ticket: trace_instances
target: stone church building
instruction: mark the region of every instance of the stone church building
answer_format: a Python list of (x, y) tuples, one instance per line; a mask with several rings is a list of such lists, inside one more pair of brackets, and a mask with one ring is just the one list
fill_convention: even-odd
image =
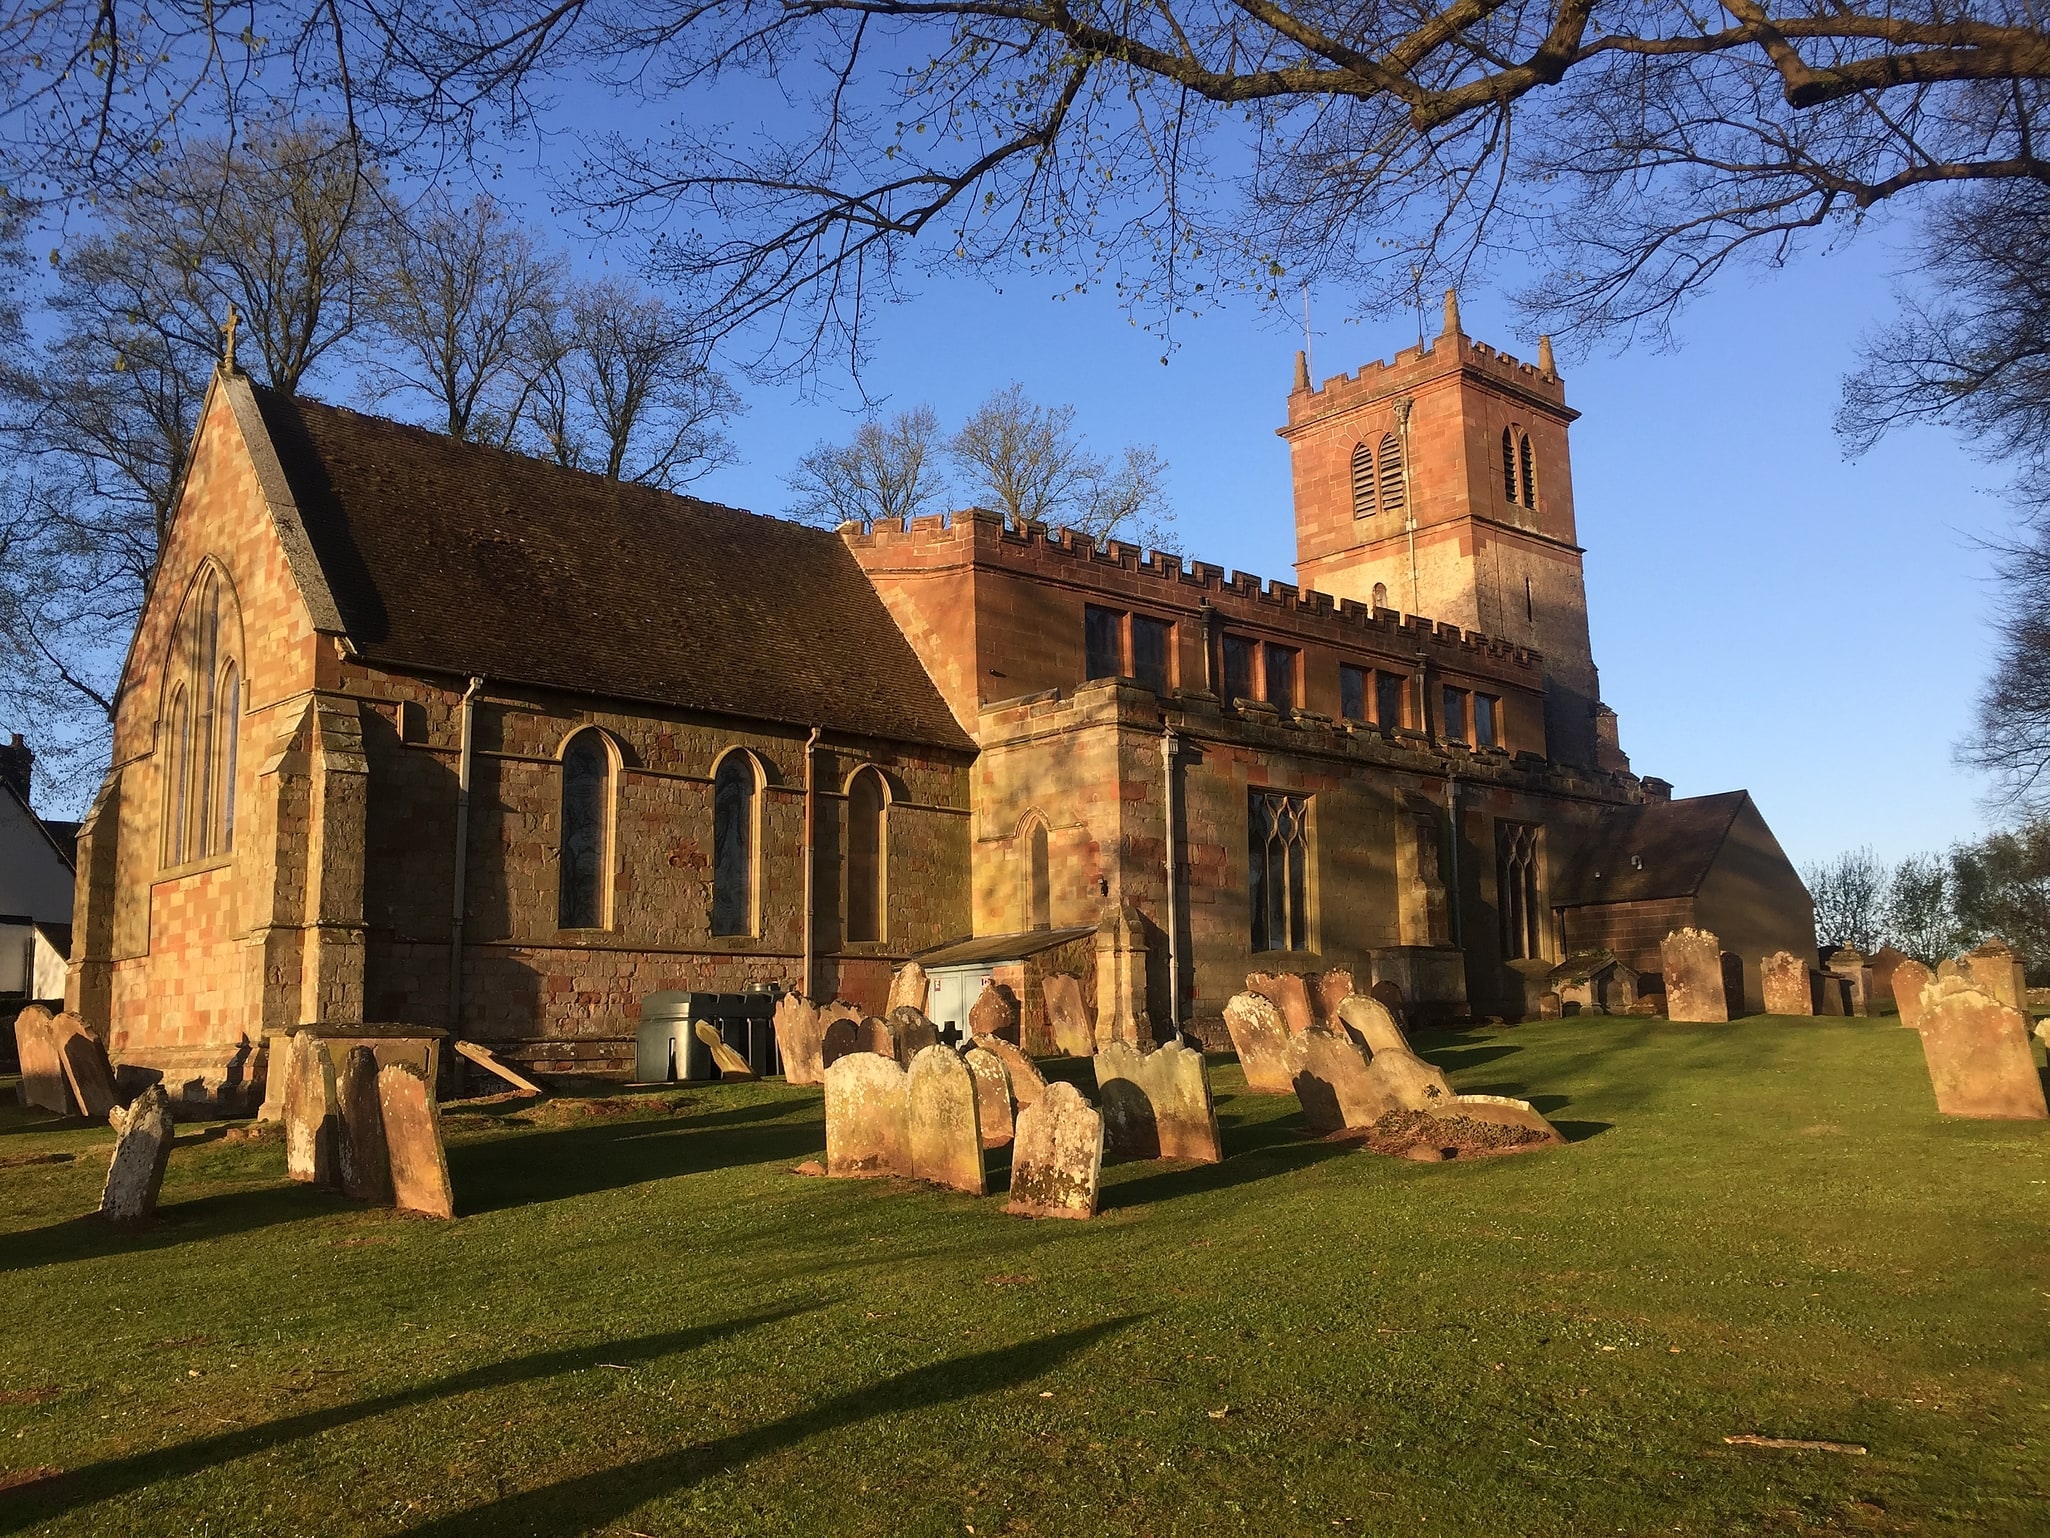
[(1146, 946), (1146, 1005), (1156, 1027), (1213, 1020), (1249, 971), (1348, 965), (1440, 1016), (1524, 1015), (1567, 949), (1604, 945), (1656, 973), (1656, 925), (1676, 914), (1742, 939), (1751, 1006), (1764, 950), (1813, 951), (1812, 905), (1762, 819), (1743, 794), (1674, 802), (1664, 782), (1631, 774), (1589, 647), (1561, 378), (1466, 338), (1452, 308), (1437, 340), (1313, 387), (1302, 364), (1287, 406), (1299, 550), (1294, 586), (971, 512), (828, 532), (585, 474), (262, 388), (226, 367), (212, 381), (155, 582), (123, 673), (112, 766), (79, 834), (69, 1005), (106, 1032), (115, 1059), (159, 1069), (186, 1096), (245, 1093), (269, 1033), (303, 1022), (394, 1020), (449, 1028), (543, 1072), (625, 1073), (647, 995), (772, 983), (879, 1007), (893, 967), (911, 956), (1023, 957), (1122, 914)]

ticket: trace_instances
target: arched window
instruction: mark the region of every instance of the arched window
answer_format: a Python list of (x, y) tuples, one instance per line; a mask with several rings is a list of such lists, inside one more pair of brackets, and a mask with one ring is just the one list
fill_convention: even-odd
[(1376, 484), (1374, 459), (1371, 449), (1363, 443), (1355, 447), (1351, 460), (1351, 482), (1354, 513), (1356, 517), (1368, 516), (1376, 511)]
[(1522, 506), (1535, 509), (1535, 492), (1534, 459), (1532, 446), (1527, 434), (1520, 434), (1518, 441), (1521, 499)]
[(757, 815), (759, 779), (753, 759), (744, 752), (732, 752), (722, 760), (715, 775), (714, 790), (712, 933), (719, 936), (750, 936), (755, 932)]
[(210, 560), (202, 563), (176, 625), (165, 671), (168, 687), (161, 739), (166, 752), (163, 860), (168, 867), (228, 852), (232, 846), (238, 738), (243, 689), (234, 655), (241, 631), (233, 593), (219, 567)]
[(1389, 512), (1400, 511), (1405, 504), (1401, 445), (1393, 432), (1384, 435), (1381, 441), (1378, 458), (1379, 502), (1381, 510)]
[(1372, 590), (1372, 605), (1375, 610), (1385, 610), (1388, 606), (1388, 591), (1386, 583), (1376, 582)]
[(848, 817), (846, 939), (850, 942), (870, 942), (885, 939), (886, 883), (886, 793), (881, 776), (873, 767), (857, 771), (846, 792)]
[(185, 687), (181, 684), (174, 688), (167, 716), (166, 745), (171, 756), (166, 782), (164, 821), (164, 863), (172, 867), (181, 864), (186, 860), (186, 832), (189, 814), (190, 760), (189, 702)]
[(1506, 427), (1502, 431), (1501, 445), (1505, 500), (1513, 504), (1518, 501), (1518, 471), (1514, 428)]
[(214, 827), (213, 849), (223, 852), (231, 850), (233, 843), (241, 688), (238, 669), (232, 660), (222, 666), (217, 694), (215, 764), (215, 782), (218, 787), (218, 813)]
[(588, 729), (575, 734), (563, 753), (559, 856), (559, 926), (563, 928), (605, 928), (607, 899), (610, 884), (609, 833), (611, 754), (601, 732)]
[(219, 681), (217, 670), (220, 635), (220, 597), (218, 580), (209, 575), (201, 591), (195, 640), (194, 679), (196, 698), (191, 759), (196, 791), (196, 821), (190, 831), (189, 846), (195, 857), (214, 853), (216, 777), (215, 748), (216, 691)]
[(1044, 821), (1036, 813), (1031, 815), (1024, 831), (1024, 908), (1029, 928), (1039, 930), (1051, 928), (1050, 854), (1048, 829)]

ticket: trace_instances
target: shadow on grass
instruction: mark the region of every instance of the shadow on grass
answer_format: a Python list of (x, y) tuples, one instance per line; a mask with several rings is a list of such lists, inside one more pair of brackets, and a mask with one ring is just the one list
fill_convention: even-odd
[(144, 1253), (176, 1245), (254, 1231), (277, 1224), (293, 1222), (337, 1210), (338, 1200), (329, 1193), (296, 1186), (228, 1192), (160, 1206), (156, 1220), (143, 1228), (122, 1228), (108, 1224), (95, 1213), (34, 1229), (9, 1234), (0, 1257), (0, 1273), (30, 1270), (49, 1265), (127, 1254)]
[(1613, 1122), (1557, 1120), (1551, 1122), (1568, 1144), (1576, 1144), (1590, 1140), (1614, 1128)]
[[(1099, 1209), (1105, 1211), (1157, 1204), (1181, 1197), (1234, 1188), (1255, 1181), (1279, 1177), (1352, 1152), (1347, 1146), (1309, 1137), (1301, 1128), (1270, 1120), (1240, 1131), (1221, 1124), (1228, 1157), (1219, 1164), (1154, 1165), (1153, 1173), (1105, 1185), (1101, 1188)], [(1126, 1168), (1140, 1160), (1113, 1167)]]
[(589, 1531), (606, 1526), (649, 1501), (690, 1489), (709, 1477), (729, 1473), (812, 1438), (886, 1416), (927, 1411), (958, 1400), (1017, 1387), (1051, 1371), (1072, 1356), (1137, 1320), (1128, 1316), (1009, 1346), (953, 1358), (898, 1374), (827, 1399), (797, 1413), (750, 1430), (494, 1500), (408, 1530), (413, 1538), (497, 1538), (506, 1533)]
[(394, 1411), (474, 1392), (541, 1380), (610, 1363), (627, 1365), (659, 1359), (825, 1306), (816, 1302), (765, 1310), (724, 1321), (642, 1337), (506, 1359), (388, 1394), (280, 1419), (223, 1434), (75, 1469), (16, 1490), (0, 1512), (0, 1532), (21, 1530), (73, 1509), (274, 1449)]

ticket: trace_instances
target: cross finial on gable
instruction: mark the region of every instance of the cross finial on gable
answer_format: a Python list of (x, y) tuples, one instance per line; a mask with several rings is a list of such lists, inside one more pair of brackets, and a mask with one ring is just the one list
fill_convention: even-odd
[(235, 305), (231, 302), (228, 308), (227, 319), (222, 328), (225, 336), (223, 359), (223, 370), (231, 374), (237, 372), (236, 351), (236, 334), (239, 318)]

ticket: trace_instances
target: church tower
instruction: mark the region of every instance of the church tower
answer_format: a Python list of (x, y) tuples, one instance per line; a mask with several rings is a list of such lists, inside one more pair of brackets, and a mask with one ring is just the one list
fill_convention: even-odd
[(1534, 366), (1473, 341), (1461, 331), (1456, 293), (1447, 291), (1443, 331), (1436, 339), (1313, 388), (1301, 353), (1283, 435), (1291, 449), (1298, 546), (1297, 585), (1506, 639), (1539, 650), (1546, 661), (1548, 754), (1558, 762), (1627, 769), (1616, 740), (1614, 715), (1601, 705), (1589, 637), (1581, 550), (1576, 541), (1567, 429), (1578, 414), (1567, 406), (1546, 338)]

